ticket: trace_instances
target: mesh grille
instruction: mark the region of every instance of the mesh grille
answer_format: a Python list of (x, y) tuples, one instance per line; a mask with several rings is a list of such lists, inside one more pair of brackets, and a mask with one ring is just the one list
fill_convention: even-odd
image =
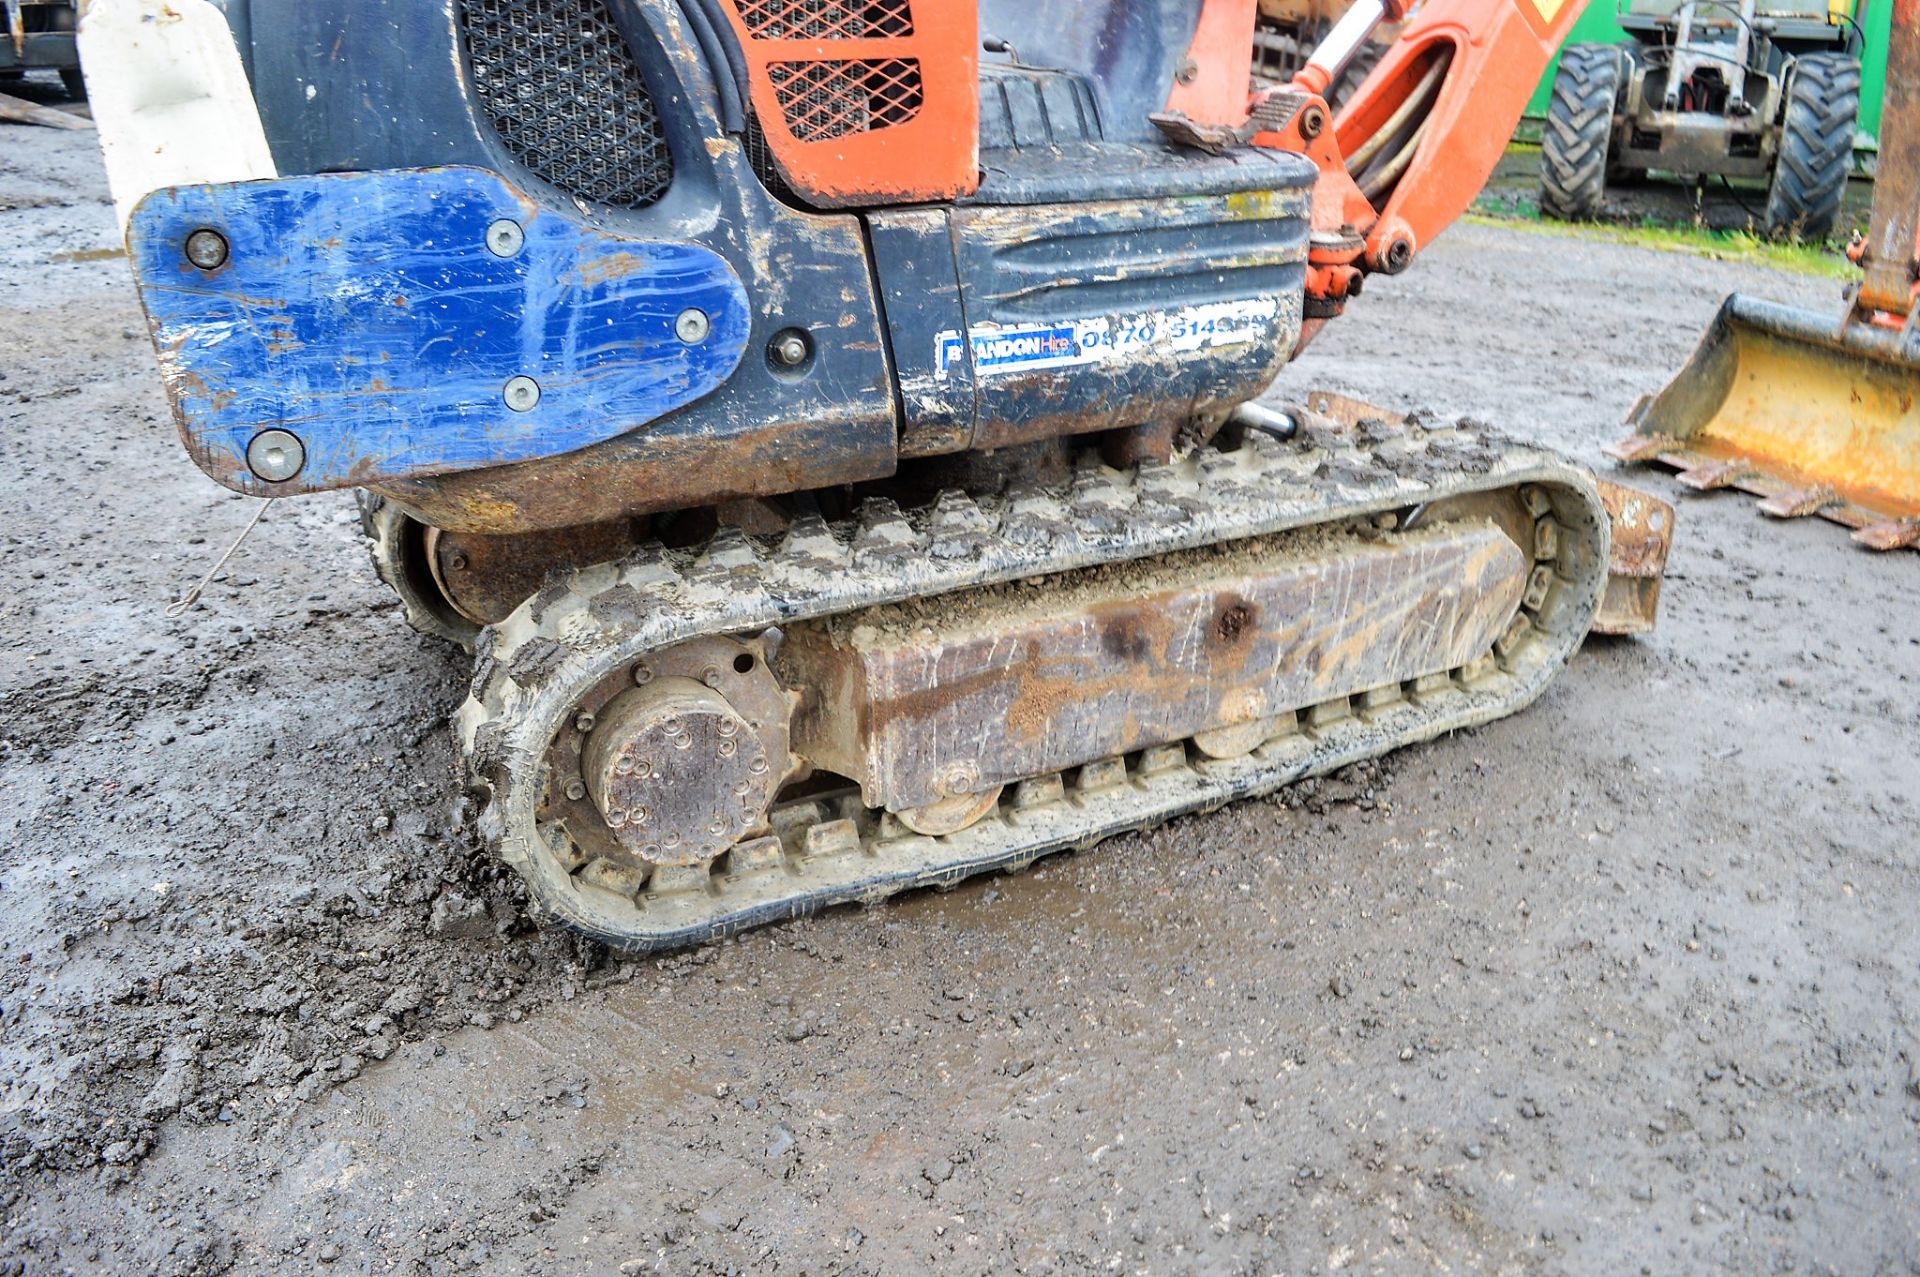
[(808, 142), (879, 130), (906, 122), (918, 114), (924, 101), (919, 61), (910, 59), (772, 63), (768, 68), (770, 80), (787, 126), (797, 141)]
[(603, 0), (460, 0), (475, 92), (510, 154), (535, 174), (565, 192), (606, 206), (633, 208), (654, 203), (666, 190), (672, 178), (672, 160), (656, 109)]
[(913, 30), (908, 0), (734, 0), (736, 10), (752, 39), (849, 39), (909, 36)]

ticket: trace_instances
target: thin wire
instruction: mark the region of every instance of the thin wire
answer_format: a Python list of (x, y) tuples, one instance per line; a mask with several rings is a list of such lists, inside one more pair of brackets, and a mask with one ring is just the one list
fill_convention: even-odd
[(263, 498), (251, 518), (232, 543), (200, 580), (179, 599), (164, 609), (164, 615), (169, 619), (176, 619), (194, 606), (215, 577), (224, 567), (262, 518), (271, 501)]
[(1852, 15), (1845, 14), (1839, 15), (1848, 26), (1852, 28), (1855, 40), (1850, 43), (1852, 47), (1849, 51), (1857, 60), (1864, 50), (1865, 41), (1864, 30)]
[(1708, 8), (1723, 9), (1728, 11), (1734, 24), (1745, 27), (1750, 39), (1754, 33), (1752, 23), (1740, 14), (1740, 6), (1729, 0), (1696, 0), (1696, 7), (1704, 6)]
[(1747, 215), (1751, 220), (1760, 216), (1742, 199), (1725, 174), (1716, 174), (1727, 193), (1734, 201)]

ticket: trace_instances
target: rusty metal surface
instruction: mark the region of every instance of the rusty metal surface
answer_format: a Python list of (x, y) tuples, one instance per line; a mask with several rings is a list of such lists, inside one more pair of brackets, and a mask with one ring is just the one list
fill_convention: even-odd
[(1165, 417), (1151, 423), (1107, 432), (1099, 437), (1100, 452), (1106, 463), (1117, 468), (1128, 468), (1145, 462), (1168, 463), (1173, 457), (1177, 439), (1181, 433), (1182, 423), (1174, 417)]
[(1857, 530), (1854, 540), (1877, 549), (1914, 543), (1910, 532), (1920, 515), (1920, 344), (1903, 332), (1734, 294), (1728, 297), (1688, 361), (1659, 394), (1642, 399), (1628, 416), (1634, 433), (1607, 451), (1626, 462), (1657, 461), (1681, 471), (1681, 483), (1700, 491), (1731, 487), (1765, 498), (1762, 510), (1777, 517), (1817, 515)]
[(1403, 425), (1408, 419), (1407, 414), (1379, 406), (1358, 398), (1324, 390), (1312, 390), (1305, 397), (1305, 409), (1337, 426), (1353, 428), (1365, 422), (1378, 422), (1393, 426)]
[(1595, 482), (1612, 527), (1607, 586), (1591, 627), (1602, 634), (1628, 635), (1649, 632), (1655, 627), (1660, 592), (1674, 526), (1673, 508), (1665, 501), (1631, 487), (1598, 478)]
[(1223, 727), (1264, 720), (1293, 709), (1457, 667), (1489, 650), (1517, 612), (1532, 558), (1491, 522), (1476, 520), (1395, 536), (1325, 529), (1061, 580), (911, 603), (789, 631), (778, 661), (782, 678), (804, 696), (795, 723), (795, 747), (815, 764), (858, 781), (868, 805), (895, 810), (918, 807)]
[[(575, 848), (628, 877), (635, 889), (661, 868), (702, 868), (744, 836), (764, 833), (773, 795), (801, 769), (789, 746), (792, 700), (772, 675), (769, 659), (779, 642), (776, 630), (747, 640), (708, 636), (650, 654), (606, 675), (583, 693), (547, 751), (543, 813)], [(532, 677), (525, 662), (555, 659), (554, 650), (543, 648), (523, 660), (523, 676)]]
[(584, 784), (608, 826), (625, 849), (650, 865), (686, 865), (708, 862), (763, 821), (779, 776), (756, 731), (718, 691), (690, 678), (675, 675), (626, 689), (603, 707), (587, 737), (580, 761)]
[(638, 533), (633, 521), (621, 520), (569, 528), (500, 536), (429, 529), (426, 534), (426, 554), (435, 583), (454, 610), (478, 625), (494, 624), (507, 616), (536, 591), (549, 573), (616, 559), (634, 544)]
[(1865, 272), (1856, 303), (1862, 311), (1879, 311), (1906, 316), (1912, 307), (1917, 236), (1920, 232), (1920, 0), (1893, 0), (1879, 134), (1878, 164), (1862, 263)]
[(418, 632), (455, 643), (472, 651), (480, 626), (454, 608), (434, 574), (427, 545), (433, 531), (374, 493), (363, 491), (356, 494), (361, 513), (362, 528), (369, 539), (369, 553), (378, 577), (395, 593), (407, 624)]
[[(476, 821), (494, 848), (527, 882), (534, 911), (625, 949), (648, 949), (698, 942), (818, 909), (1029, 863), (1038, 856), (1272, 789), (1291, 780), (1511, 713), (1536, 697), (1586, 633), (1605, 581), (1606, 516), (1587, 472), (1469, 425), (1407, 424), (1402, 430), (1330, 430), (1308, 424), (1287, 440), (1252, 431), (1161, 465), (1114, 472), (1083, 451), (1067, 484), (955, 493), (906, 510), (877, 499), (832, 522), (808, 515), (779, 539), (750, 538), (723, 526), (709, 542), (676, 548), (656, 544), (553, 583), (483, 638), (471, 696), (457, 717), (462, 754), (485, 803)], [(768, 817), (773, 839), (749, 839), (707, 865), (637, 870), (612, 841), (591, 841), (599, 817), (579, 826), (551, 801), (585, 690), (618, 684), (635, 662), (703, 635), (762, 633), (881, 606), (1159, 558), (1301, 529), (1396, 524), (1407, 511), (1424, 509), (1432, 532), (1485, 502), (1518, 508), (1521, 531), (1552, 517), (1551, 541), (1516, 541), (1529, 563), (1519, 607), (1487, 651), (1449, 670), (1363, 690), (1275, 720), (1275, 734), (1249, 752), (1219, 760), (1182, 741), (1019, 780), (981, 820), (951, 835), (928, 838), (848, 792), (782, 796)]]
[(866, 405), (851, 402), (842, 415), (829, 411), (809, 420), (740, 425), (725, 435), (637, 432), (579, 452), (530, 462), (375, 488), (421, 521), (444, 529), (495, 534), (539, 531), (761, 496), (771, 496), (882, 477), (895, 471), (895, 454), (843, 448), (844, 437), (866, 433), (870, 424)]

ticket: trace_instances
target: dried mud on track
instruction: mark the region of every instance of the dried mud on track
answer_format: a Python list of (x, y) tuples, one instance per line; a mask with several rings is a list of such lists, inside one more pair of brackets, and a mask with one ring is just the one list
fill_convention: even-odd
[[(628, 961), (526, 925), (515, 889), (460, 832), (445, 719), (464, 691), (465, 659), (407, 631), (370, 573), (346, 496), (277, 504), (200, 607), (174, 622), (160, 614), (250, 513), (195, 472), (174, 440), (122, 260), (89, 135), (0, 128), (0, 527), (7, 568), (0, 638), (0, 1273), (404, 1272), (1901, 1273), (1920, 1271), (1920, 980), (1920, 561), (1856, 552), (1831, 525), (1766, 523), (1740, 498), (1685, 499), (1661, 632), (1644, 642), (1594, 641), (1533, 710), (1347, 775), (958, 889), (774, 928), (682, 956)], [(1594, 462), (1632, 398), (1667, 375), (1728, 287), (1828, 306), (1833, 284), (1613, 246), (1461, 226), (1402, 278), (1382, 282), (1285, 379), (1494, 421)]]

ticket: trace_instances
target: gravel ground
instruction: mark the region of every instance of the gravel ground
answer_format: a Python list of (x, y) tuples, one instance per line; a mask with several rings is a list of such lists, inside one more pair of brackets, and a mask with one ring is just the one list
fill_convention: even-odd
[[(1682, 505), (1661, 631), (1644, 641), (1593, 641), (1533, 710), (1333, 778), (1004, 877), (762, 931), (686, 955), (632, 961), (527, 925), (514, 886), (469, 843), (454, 807), (447, 717), (464, 690), (465, 658), (406, 630), (371, 573), (345, 496), (278, 504), (196, 610), (171, 621), (161, 611), (239, 529), (250, 510), (194, 471), (173, 437), (88, 134), (0, 128), (0, 715), (0, 1273), (435, 1272), (1900, 1273), (1920, 1272), (1920, 931), (1920, 614), (1913, 556), (1870, 557), (1828, 524), (1766, 522), (1740, 497), (1682, 498), (1664, 476), (1642, 480)], [(1836, 285), (1691, 257), (1465, 225), (1366, 297), (1284, 380), (1283, 393), (1315, 384), (1497, 422), (1595, 463), (1633, 397), (1659, 384), (1729, 288), (1832, 307)]]

